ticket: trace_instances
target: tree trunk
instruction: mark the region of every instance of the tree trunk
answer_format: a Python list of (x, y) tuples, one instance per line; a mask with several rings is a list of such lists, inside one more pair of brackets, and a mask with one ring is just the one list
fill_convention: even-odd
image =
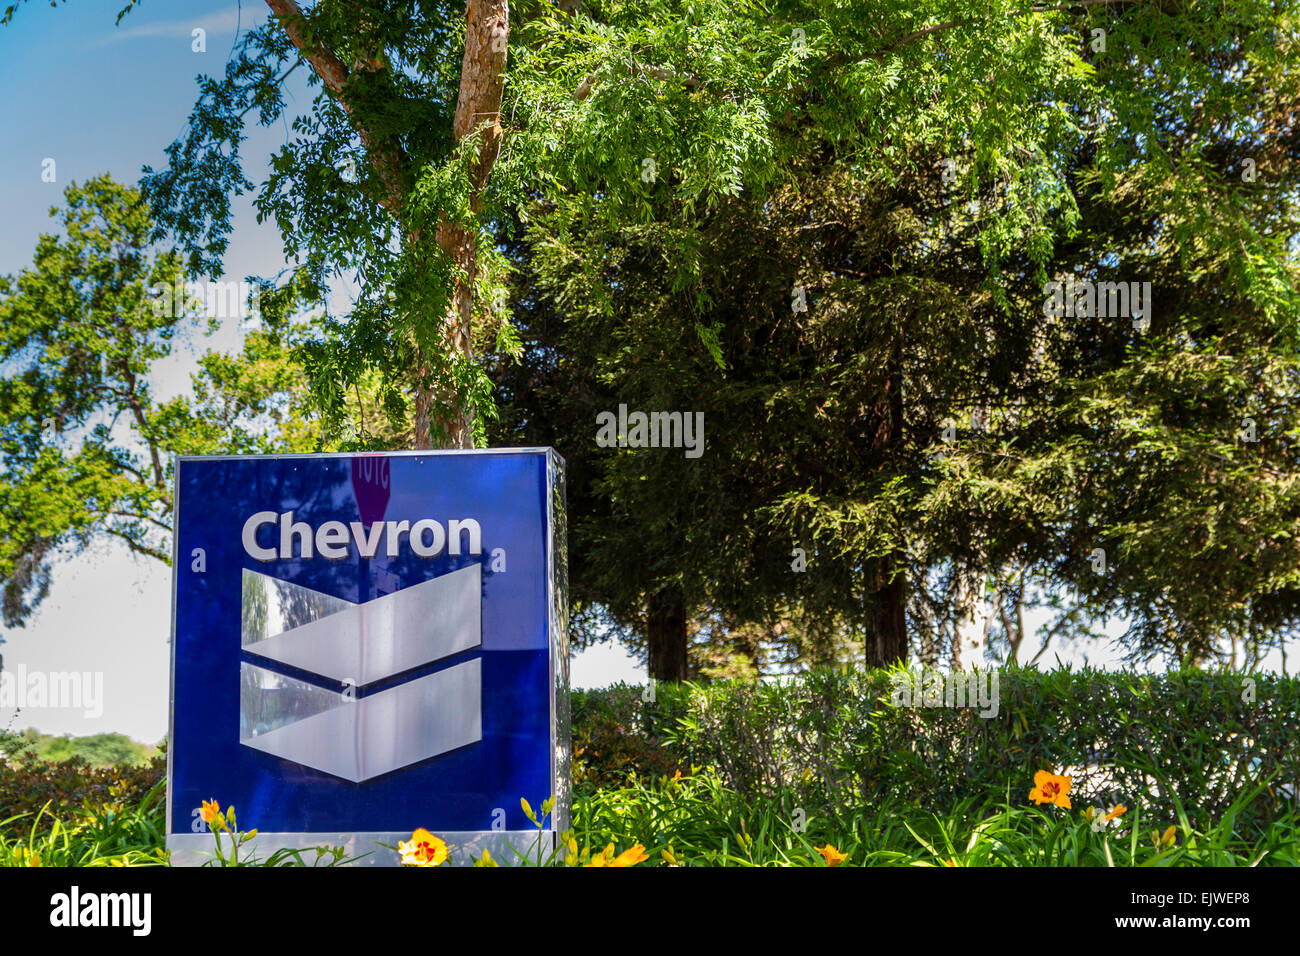
[[(456, 144), (477, 130), (482, 130), (477, 160), (470, 174), (470, 207), (476, 214), (481, 208), (481, 195), (501, 146), (502, 130), (499, 121), (502, 100), (509, 28), (509, 0), (468, 0), (466, 8), (466, 35), (457, 106), (453, 122), (453, 137)], [(474, 406), (449, 383), (436, 391), (426, 384), (432, 371), (427, 356), (417, 348), (414, 430), (416, 447), (432, 445), (432, 430), (436, 425), (444, 448), (473, 448)], [(444, 342), (449, 354), (471, 361), (472, 291), (477, 272), (477, 234), (464, 223), (440, 221), (435, 238), (441, 250), (453, 260), (458, 270), (455, 286), (444, 322)]]
[[(868, 616), (869, 627), (865, 642), (866, 664), (872, 667), (881, 667), (908, 660), (908, 645), (906, 603), (906, 555), (897, 552), (872, 562), (869, 599), (875, 603)], [(900, 355), (902, 345), (900, 328), (890, 363), (889, 375), (883, 384), (881, 400), (876, 405), (877, 426), (871, 442), (872, 451), (881, 457), (888, 457), (901, 442), (903, 417), (902, 378)]]
[(891, 581), (888, 575), (895, 569), (891, 559), (881, 559), (876, 562), (873, 599), (874, 605), (870, 616), (866, 644), (866, 664), (870, 667), (883, 667), (899, 662), (906, 662), (908, 655), (908, 641), (905, 606), (906, 591), (903, 573), (896, 574)]
[(670, 588), (650, 596), (648, 604), (646, 633), (649, 677), (657, 681), (679, 682), (688, 679), (687, 652), (687, 622), (683, 598), (679, 589)]
[[(441, 448), (473, 448), (474, 409), (450, 384), (439, 390), (429, 386), (424, 380), (431, 376), (432, 370), (428, 356), (417, 345), (417, 356), (414, 428), (416, 447), (431, 447), (435, 444), (433, 428), (437, 427)], [(442, 331), (445, 347), (450, 355), (460, 355), (467, 361), (472, 359), (471, 331), (473, 302), (472, 286), (477, 273), (477, 238), (471, 229), (444, 221), (438, 225), (437, 241), (440, 248), (453, 259), (459, 271)]]
[[(482, 130), (476, 161), (470, 172), (470, 207), (475, 214), (481, 209), (481, 195), (499, 151), (502, 134), (499, 118), (502, 101), (509, 28), (509, 0), (467, 0), (465, 42), (457, 104), (453, 122), (453, 141), (457, 144), (476, 130)], [(386, 69), (382, 57), (362, 56), (350, 68), (333, 52), (324, 47), (296, 0), (266, 0), (269, 7), (295, 45), (348, 114), (384, 187), (383, 204), (398, 222), (403, 222), (408, 191), (416, 173), (395, 137), (379, 135), (361, 119), (347, 89), (352, 71)], [(414, 448), (427, 448), (433, 444), (432, 426), (437, 426), (443, 447), (473, 448), (472, 430), (474, 410), (470, 401), (451, 385), (435, 386), (435, 379), (447, 381), (446, 368), (435, 369), (433, 359), (415, 344)], [(457, 265), (458, 273), (442, 331), (444, 347), (450, 357), (471, 360), (472, 290), (477, 271), (477, 237), (472, 227), (443, 219), (437, 227), (436, 238), (439, 247)], [(417, 246), (421, 237), (418, 231), (405, 234), (408, 242)]]

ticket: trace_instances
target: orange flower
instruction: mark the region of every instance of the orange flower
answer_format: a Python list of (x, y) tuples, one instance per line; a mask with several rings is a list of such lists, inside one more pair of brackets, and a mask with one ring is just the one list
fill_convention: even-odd
[(819, 848), (814, 847), (823, 857), (827, 867), (837, 867), (848, 858), (848, 854), (841, 852), (836, 848), (828, 843), (824, 846)]
[(448, 848), (444, 841), (422, 828), (418, 828), (413, 833), (410, 841), (398, 843), (403, 865), (426, 866), (439, 866), (446, 860), (449, 854)]
[(620, 854), (616, 856), (614, 852), (615, 847), (612, 843), (607, 846), (603, 852), (592, 857), (589, 863), (585, 864), (585, 868), (600, 867), (630, 867), (648, 859), (644, 846), (639, 843)]
[(1071, 778), (1067, 776), (1059, 776), (1044, 770), (1038, 770), (1034, 778), (1035, 785), (1028, 796), (1038, 804), (1048, 803), (1070, 809), (1071, 803), (1067, 795), (1071, 787)]
[(206, 823), (211, 824), (220, 812), (220, 807), (218, 802), (214, 799), (207, 801), (203, 801), (200, 810), (200, 818)]
[(1108, 822), (1117, 818), (1127, 812), (1127, 809), (1124, 805), (1120, 804), (1114, 807), (1104, 816), (1104, 820)]
[(643, 845), (637, 843), (632, 847), (620, 854), (611, 861), (608, 866), (617, 867), (628, 867), (633, 866), (648, 859), (648, 856)]

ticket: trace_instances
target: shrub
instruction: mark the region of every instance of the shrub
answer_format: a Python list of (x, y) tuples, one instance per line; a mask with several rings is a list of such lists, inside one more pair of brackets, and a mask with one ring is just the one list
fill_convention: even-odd
[(66, 818), (78, 814), (84, 809), (104, 805), (140, 806), (150, 792), (166, 777), (166, 759), (164, 755), (158, 755), (148, 763), (138, 766), (92, 767), (79, 758), (60, 761), (30, 759), (0, 766), (0, 820), (31, 813), (28, 825), (48, 803), (48, 810), (40, 819), (40, 826), (50, 826), (55, 818)]
[(1226, 813), (1242, 790), (1265, 785), (1240, 818), (1255, 829), (1293, 810), (1300, 781), (1300, 680), (1266, 675), (1253, 675), (1253, 701), (1241, 675), (1189, 671), (1153, 676), (1066, 669), (1050, 671), (1010, 667), (999, 670), (999, 711), (989, 719), (968, 708), (903, 708), (890, 704), (891, 670), (816, 671), (777, 683), (729, 681), (709, 685), (657, 686), (655, 703), (640, 702), (640, 688), (622, 686), (587, 694), (574, 711), (575, 743), (596, 738), (601, 743), (582, 755), (585, 775), (599, 781), (632, 768), (660, 776), (670, 764), (715, 767), (726, 785), (746, 799), (772, 803), (787, 815), (797, 807), (844, 823), (862, 810), (881, 805), (911, 805), (945, 815), (965, 800), (1007, 799), (1013, 805), (1026, 803), (1035, 770), (1046, 768), (1071, 775), (1077, 804), (1141, 801), (1150, 813), (1174, 818), (1181, 808), (1193, 824), (1206, 828)]
[(690, 693), (689, 687), (672, 685), (657, 685), (653, 704), (643, 699), (643, 688), (618, 685), (605, 690), (595, 691), (574, 690), (571, 695), (573, 778), (575, 786), (591, 788), (620, 785), (630, 773), (667, 777), (687, 768), (680, 762), (678, 753), (664, 748)]

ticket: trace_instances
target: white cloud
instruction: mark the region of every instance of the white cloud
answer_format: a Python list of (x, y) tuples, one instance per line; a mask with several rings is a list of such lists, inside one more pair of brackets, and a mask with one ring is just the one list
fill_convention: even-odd
[(225, 9), (197, 18), (139, 23), (131, 26), (118, 27), (90, 44), (90, 48), (100, 48), (125, 41), (140, 39), (163, 38), (190, 40), (194, 29), (202, 28), (209, 34), (234, 34), (236, 29), (246, 30), (261, 23), (250, 10), (240, 10), (236, 5)]

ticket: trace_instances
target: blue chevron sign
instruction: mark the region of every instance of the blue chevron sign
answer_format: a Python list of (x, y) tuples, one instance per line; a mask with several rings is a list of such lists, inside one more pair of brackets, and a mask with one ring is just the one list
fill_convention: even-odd
[(236, 808), (241, 827), (260, 832), (250, 852), (338, 844), (368, 863), (396, 862), (387, 848), (422, 826), (453, 844), (453, 862), (466, 863), (488, 848), (499, 859), (511, 837), (537, 838), (519, 803), (557, 797), (544, 837), (568, 826), (568, 749), (563, 460), (548, 448), (479, 451), (177, 458), (171, 730), (168, 741), (168, 842), (175, 863), (202, 862), (213, 841), (196, 811), (205, 799)]

